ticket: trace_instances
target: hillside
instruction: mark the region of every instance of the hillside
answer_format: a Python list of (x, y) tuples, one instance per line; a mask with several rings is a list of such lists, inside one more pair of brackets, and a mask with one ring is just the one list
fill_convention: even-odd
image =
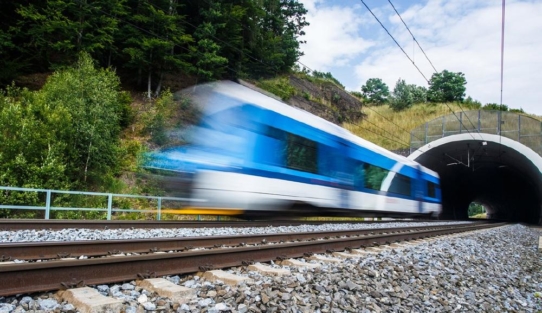
[[(398, 112), (391, 109), (388, 105), (376, 106), (363, 106), (363, 114), (367, 115), (362, 123), (343, 123), (342, 126), (359, 136), (387, 149), (401, 153), (409, 147), (405, 144), (410, 144), (410, 131), (419, 126), (440, 116), (452, 114), (452, 112), (457, 112), (480, 109), (480, 107), (474, 106), (470, 106), (464, 103), (460, 106), (455, 103), (427, 103), (423, 104), (417, 104), (408, 109)], [(522, 114), (542, 121), (542, 117), (532, 114)]]

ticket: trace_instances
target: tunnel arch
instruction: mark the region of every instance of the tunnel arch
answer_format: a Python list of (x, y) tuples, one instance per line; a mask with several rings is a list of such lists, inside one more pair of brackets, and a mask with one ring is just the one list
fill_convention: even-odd
[(448, 136), (432, 141), (415, 150), (408, 158), (418, 162), (440, 174), (443, 194), (443, 211), (440, 218), (462, 219), (468, 217), (468, 205), (472, 202), (477, 202), (485, 205), (488, 218), (502, 219), (510, 221), (542, 224), (542, 158), (539, 154), (520, 142), (499, 135), (483, 133), (462, 133)]

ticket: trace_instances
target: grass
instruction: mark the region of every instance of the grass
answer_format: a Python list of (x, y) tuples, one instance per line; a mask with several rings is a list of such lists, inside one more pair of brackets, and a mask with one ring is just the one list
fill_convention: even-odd
[(479, 213), (481, 214), (472, 215), (474, 216), (469, 216), (469, 218), (482, 219), (487, 219), (487, 213)]
[[(364, 105), (362, 111), (366, 115), (366, 119), (355, 124), (351, 123), (344, 123), (342, 126), (358, 136), (385, 148), (389, 150), (396, 150), (409, 148), (410, 140), (410, 131), (431, 120), (444, 115), (449, 115), (453, 112), (457, 112), (473, 110), (478, 110), (478, 108), (470, 108), (464, 104), (460, 106), (455, 103), (440, 104), (427, 103), (423, 104), (417, 104), (408, 109), (398, 112), (391, 109), (388, 105), (376, 106), (372, 106)], [(525, 114), (530, 117), (540, 120), (540, 116)]]

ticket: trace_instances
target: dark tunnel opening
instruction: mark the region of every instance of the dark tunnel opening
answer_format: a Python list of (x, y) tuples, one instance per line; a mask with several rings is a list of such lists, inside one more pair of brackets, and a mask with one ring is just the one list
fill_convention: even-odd
[(481, 140), (453, 140), (450, 135), (440, 146), (437, 141), (432, 143), (432, 147), (412, 158), (425, 166), (435, 171), (440, 175), (441, 181), (443, 210), (440, 219), (467, 219), (469, 206), (473, 202), (482, 203), (487, 210), (487, 218), (516, 222), (536, 224), (541, 222), (541, 208), (542, 200), (541, 196), (542, 184), (541, 173), (535, 162), (542, 162), (542, 158), (538, 155), (527, 157), (525, 151), (532, 154), (532, 150), (517, 151), (518, 147), (513, 148), (502, 144), (497, 140), (492, 142)]
[(503, 165), (494, 168), (480, 169), (473, 172), (469, 168), (447, 169), (440, 173), (443, 193), (443, 212), (440, 218), (447, 219), (468, 219), (468, 207), (471, 202), (483, 203), (487, 211), (487, 219), (500, 219), (515, 222), (527, 222), (538, 221), (540, 200), (537, 188), (530, 179), (520, 173), (509, 169)]

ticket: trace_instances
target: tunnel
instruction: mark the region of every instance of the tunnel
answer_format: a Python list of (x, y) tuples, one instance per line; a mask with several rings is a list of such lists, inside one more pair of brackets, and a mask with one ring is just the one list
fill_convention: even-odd
[[(455, 119), (459, 127), (450, 129), (450, 124), (454, 121), (453, 117), (439, 118), (441, 133), (431, 132), (431, 124), (424, 125), (415, 137), (422, 140), (423, 145), (411, 139), (411, 154), (407, 157), (437, 172), (441, 178), (442, 206), (441, 219), (467, 219), (469, 203), (475, 202), (481, 204), (486, 208), (487, 218), (515, 222), (534, 224), (542, 224), (542, 158), (538, 152), (541, 129), (539, 121), (522, 131), (521, 126), (521, 118), (513, 117), (509, 119), (518, 121), (515, 126), (509, 126), (509, 130), (517, 127), (516, 132), (497, 127), (493, 130), (498, 134), (483, 133), (482, 122), (476, 120), (476, 111), (473, 111), (469, 129), (467, 120)], [(495, 113), (499, 115), (495, 120), (500, 125), (505, 124), (502, 113)], [(439, 123), (433, 122), (433, 126)]]

